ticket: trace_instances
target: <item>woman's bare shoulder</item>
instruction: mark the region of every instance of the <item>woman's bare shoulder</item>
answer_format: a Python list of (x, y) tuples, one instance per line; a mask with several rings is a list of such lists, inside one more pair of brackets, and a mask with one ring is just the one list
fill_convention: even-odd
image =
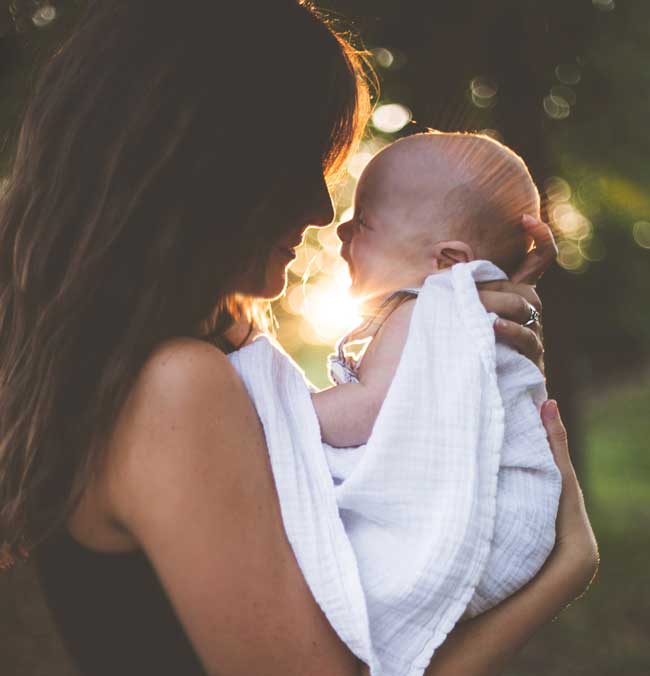
[(305, 582), (286, 535), (262, 426), (244, 387), (224, 355), (209, 346), (182, 339), (161, 346), (145, 364), (119, 420), (111, 444), (112, 514), (150, 561), (207, 673), (324, 674), (357, 675), (358, 661), (332, 629)]
[(150, 355), (141, 369), (133, 389), (130, 399), (135, 401), (142, 396), (146, 399), (164, 397), (166, 401), (170, 395), (179, 403), (186, 397), (197, 397), (207, 390), (214, 392), (222, 388), (231, 386), (235, 381), (237, 376), (226, 355), (215, 346), (205, 341), (191, 338), (175, 338), (160, 344)]
[(255, 423), (255, 411), (237, 374), (225, 355), (210, 343), (188, 338), (169, 340), (155, 349), (144, 364), (121, 411), (108, 444), (103, 474), (107, 502), (113, 517), (127, 528), (133, 515), (129, 511), (137, 495), (143, 496), (148, 491), (169, 490), (168, 483), (188, 482), (183, 488), (189, 489), (197, 477), (196, 468), (205, 465), (205, 455), (219, 453), (220, 440), (230, 439), (235, 431), (245, 424), (250, 428)]

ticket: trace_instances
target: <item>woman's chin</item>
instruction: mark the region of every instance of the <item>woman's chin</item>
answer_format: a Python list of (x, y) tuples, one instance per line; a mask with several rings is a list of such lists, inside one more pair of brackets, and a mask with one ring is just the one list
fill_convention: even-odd
[(285, 294), (287, 286), (287, 278), (285, 277), (281, 280), (267, 281), (266, 285), (263, 291), (260, 295), (261, 299), (272, 301), (276, 300)]
[(275, 300), (282, 296), (286, 291), (288, 278), (286, 267), (274, 266), (276, 268), (267, 271), (264, 288), (259, 294), (260, 298), (267, 300)]

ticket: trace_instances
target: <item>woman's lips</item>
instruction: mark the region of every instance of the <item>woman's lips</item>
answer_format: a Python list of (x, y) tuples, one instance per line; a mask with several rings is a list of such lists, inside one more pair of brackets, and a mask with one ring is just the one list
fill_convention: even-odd
[(302, 243), (302, 232), (300, 238), (292, 240), (286, 245), (281, 245), (276, 247), (277, 249), (289, 258), (292, 259), (296, 258), (296, 250)]

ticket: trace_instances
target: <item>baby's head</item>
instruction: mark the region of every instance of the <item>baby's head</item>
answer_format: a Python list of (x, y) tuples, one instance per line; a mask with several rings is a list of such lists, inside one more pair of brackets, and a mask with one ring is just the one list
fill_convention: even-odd
[(429, 132), (403, 138), (386, 147), (373, 158), (360, 177), (355, 196), (354, 217), (339, 226), (338, 232), (343, 244), (341, 251), (350, 268), (353, 294), (361, 296), (381, 294), (396, 288), (421, 284), (428, 275), (454, 263), (478, 259), (489, 259), (509, 274), (520, 264), (531, 242), (520, 224), (523, 213), (539, 217), (540, 207), (539, 193), (523, 160), (509, 148), (487, 136), (475, 134)]

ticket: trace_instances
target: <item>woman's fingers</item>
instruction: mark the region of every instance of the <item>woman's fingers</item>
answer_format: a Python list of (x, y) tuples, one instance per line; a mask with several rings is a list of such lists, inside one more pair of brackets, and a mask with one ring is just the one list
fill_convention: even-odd
[(551, 400), (544, 402), (541, 411), (541, 416), (555, 461), (562, 477), (562, 489), (556, 523), (556, 547), (562, 548), (583, 563), (586, 585), (590, 582), (598, 567), (599, 557), (597, 543), (585, 508), (583, 495), (570, 458), (567, 433), (555, 401)]
[(549, 443), (554, 456), (554, 459), (563, 477), (563, 481), (568, 477), (575, 478), (575, 473), (569, 456), (568, 437), (565, 427), (561, 419), (556, 400), (547, 400), (542, 406), (541, 413), (542, 421), (546, 430)]
[(529, 252), (521, 265), (510, 277), (513, 282), (529, 284), (535, 284), (556, 258), (558, 253), (558, 249), (552, 231), (546, 223), (525, 214), (522, 218), (522, 224), (526, 232), (532, 239), (535, 247)]
[(532, 287), (524, 284), (514, 284), (508, 281), (486, 283), (480, 285), (479, 298), (487, 311), (497, 314), (500, 318), (495, 324), (495, 329), (498, 339), (505, 342), (535, 363), (542, 372), (544, 371), (541, 317), (528, 327), (523, 326), (531, 317), (531, 307), (541, 312), (541, 301)]
[(531, 305), (540, 313), (542, 309), (542, 303), (534, 289), (530, 285), (512, 283), (507, 281), (483, 283), (479, 285), (479, 298), (487, 311), (497, 314), (503, 318), (524, 324), (529, 318)]
[[(498, 339), (508, 344), (536, 364), (542, 373), (544, 373), (544, 364), (543, 360), (544, 352), (543, 345), (540, 336), (538, 336), (535, 330), (523, 326), (517, 322), (502, 319), (498, 319), (495, 323), (495, 330)], [(536, 329), (542, 330), (537, 324)]]

